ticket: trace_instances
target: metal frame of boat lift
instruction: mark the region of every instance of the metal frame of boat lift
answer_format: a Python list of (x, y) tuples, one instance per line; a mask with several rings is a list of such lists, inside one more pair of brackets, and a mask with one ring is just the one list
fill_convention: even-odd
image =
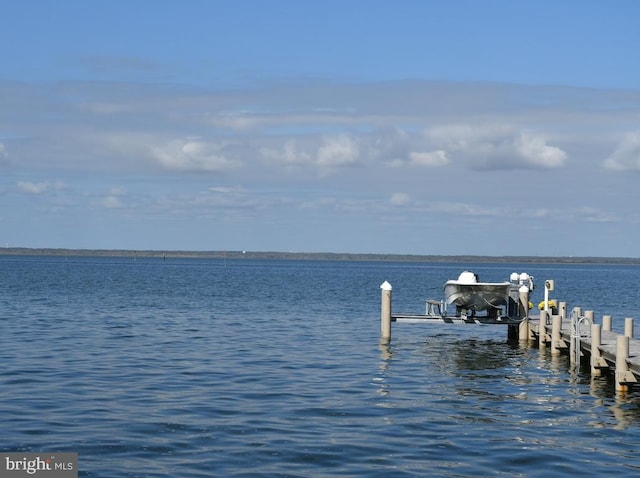
[[(533, 288), (533, 278), (527, 274), (528, 285), (519, 280), (511, 280), (512, 284), (506, 299), (506, 315), (501, 315), (494, 312), (488, 312), (486, 316), (468, 315), (466, 309), (464, 314), (458, 309), (455, 316), (448, 315), (446, 308), (446, 300), (441, 301), (426, 299), (425, 315), (413, 314), (392, 314), (392, 286), (387, 280), (381, 286), (381, 343), (388, 343), (391, 339), (391, 322), (417, 323), (434, 322), (446, 323), (487, 324), (499, 324), (508, 325), (508, 333), (510, 337), (526, 333), (521, 325), (529, 315), (529, 301), (530, 293)], [(545, 281), (545, 310), (548, 311), (549, 302), (548, 297), (549, 290), (553, 290), (553, 281)], [(499, 306), (495, 309), (503, 310)]]
[[(448, 313), (446, 300), (425, 299), (425, 315), (404, 313), (390, 314), (390, 321), (398, 322), (418, 323), (428, 321), (436, 321), (448, 323), (500, 324), (515, 325), (521, 322), (528, 315), (530, 287), (522, 290), (523, 283), (514, 279), (509, 288), (508, 295), (504, 298), (506, 303), (488, 308), (485, 315), (477, 315), (475, 310), (456, 306), (456, 311), (454, 315)], [(389, 294), (389, 302), (392, 288), (390, 283), (386, 282), (381, 285), (384, 297), (385, 289)], [(545, 300), (548, 304), (548, 293), (550, 282), (552, 291), (552, 281), (546, 281), (545, 286)]]
[(522, 319), (518, 313), (519, 305), (518, 301), (509, 296), (507, 300), (506, 310), (511, 311), (516, 311), (516, 317), (512, 316), (511, 313), (504, 314), (500, 314), (502, 307), (495, 307), (488, 309), (486, 315), (477, 315), (474, 310), (459, 308), (456, 307), (456, 313), (452, 315), (449, 314), (444, 300), (439, 301), (431, 299), (426, 299), (425, 310), (425, 315), (399, 314), (392, 314), (391, 320), (395, 322), (418, 322), (428, 320), (436, 320), (445, 323), (461, 322), (465, 323), (486, 324), (518, 324)]

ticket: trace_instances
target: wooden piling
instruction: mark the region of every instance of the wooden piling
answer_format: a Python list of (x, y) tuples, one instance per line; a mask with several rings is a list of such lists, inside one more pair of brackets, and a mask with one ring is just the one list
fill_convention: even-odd
[(518, 336), (519, 340), (524, 341), (529, 340), (529, 321), (528, 317), (529, 311), (529, 297), (530, 291), (528, 287), (523, 285), (519, 289), (519, 297), (520, 305), (519, 303), (520, 318), (522, 319), (519, 324), (518, 331)]
[(634, 338), (634, 325), (633, 318), (631, 318), (627, 317), (626, 319), (625, 317), (624, 331), (624, 335), (630, 338)]
[(551, 355), (559, 355), (561, 352), (560, 344), (561, 340), (562, 316), (560, 315), (552, 315), (552, 325), (551, 348)]
[(518, 339), (521, 341), (528, 341), (530, 338), (529, 324), (529, 320), (528, 318), (524, 318), (520, 323), (518, 329)]
[(590, 310), (586, 310), (588, 311), (585, 311), (584, 316), (588, 319), (589, 325), (593, 324), (594, 322), (594, 315), (595, 317), (594, 311)]
[(611, 315), (604, 315), (602, 319), (602, 331), (608, 331), (608, 332), (612, 331), (612, 319)]
[(590, 317), (594, 316), (592, 311), (585, 311), (583, 315), (582, 307), (574, 307), (571, 316), (571, 329), (570, 352), (569, 351), (570, 359), (572, 364), (579, 365), (582, 354), (581, 345), (582, 341), (581, 337), (583, 336), (582, 327), (585, 321), (587, 321), (592, 324)]
[(615, 383), (616, 391), (624, 392), (628, 391), (628, 384), (627, 375), (629, 372), (627, 361), (629, 353), (629, 337), (624, 335), (618, 335), (616, 342)]
[(602, 360), (600, 348), (601, 344), (601, 325), (599, 324), (592, 323), (591, 328), (591, 356), (590, 360), (591, 370), (591, 376), (601, 376), (601, 370)]
[(574, 307), (571, 314), (571, 332), (569, 344), (569, 352), (570, 362), (575, 365), (575, 364), (579, 363), (580, 351), (579, 328), (579, 322), (582, 315), (582, 311), (581, 307)]
[(392, 300), (392, 285), (386, 281), (380, 286), (381, 290), (381, 343), (389, 343), (391, 339), (391, 322)]
[(546, 346), (546, 340), (547, 336), (546, 332), (547, 318), (547, 310), (543, 309), (540, 313), (539, 325), (538, 334), (538, 345), (540, 349), (544, 349)]

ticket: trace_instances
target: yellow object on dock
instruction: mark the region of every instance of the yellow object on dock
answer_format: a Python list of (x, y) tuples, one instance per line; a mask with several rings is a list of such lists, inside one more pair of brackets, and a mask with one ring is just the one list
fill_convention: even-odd
[[(549, 309), (554, 308), (556, 307), (556, 303), (555, 300), (550, 300), (548, 301)], [(544, 310), (545, 308), (545, 302), (543, 299), (538, 305), (538, 309), (540, 310)]]

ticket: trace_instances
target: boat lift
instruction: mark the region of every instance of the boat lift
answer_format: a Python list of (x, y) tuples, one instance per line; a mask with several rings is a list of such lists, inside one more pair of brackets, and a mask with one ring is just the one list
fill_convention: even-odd
[[(530, 306), (529, 295), (534, 286), (533, 277), (526, 273), (512, 273), (510, 279), (511, 284), (508, 289), (508, 293), (500, 304), (488, 304), (484, 314), (480, 315), (473, 308), (455, 307), (455, 313), (450, 314), (446, 300), (425, 299), (425, 315), (401, 313), (390, 314), (390, 321), (395, 322), (416, 323), (434, 321), (445, 323), (505, 324), (510, 325), (518, 324), (527, 316)], [(387, 281), (380, 286), (384, 293), (388, 291), (390, 303), (391, 286)]]

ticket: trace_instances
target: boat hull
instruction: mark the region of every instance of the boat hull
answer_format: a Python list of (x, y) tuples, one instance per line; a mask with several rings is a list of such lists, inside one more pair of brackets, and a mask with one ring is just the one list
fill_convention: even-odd
[(480, 282), (471, 284), (461, 283), (458, 281), (448, 281), (444, 286), (445, 300), (447, 304), (453, 304), (459, 309), (470, 309), (478, 311), (497, 308), (503, 305), (507, 304), (511, 284), (509, 282), (495, 283), (484, 283)]

